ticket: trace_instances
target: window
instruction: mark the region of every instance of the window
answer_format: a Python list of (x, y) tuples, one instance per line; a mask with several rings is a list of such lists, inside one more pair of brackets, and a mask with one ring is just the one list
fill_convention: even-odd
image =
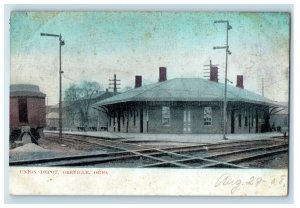
[(239, 127), (241, 127), (242, 120), (241, 122), (242, 119), (241, 118), (241, 113), (238, 114), (238, 119)]
[(27, 123), (28, 122), (28, 118), (27, 103), (27, 98), (25, 97), (21, 97), (18, 99), (19, 115), (19, 122), (23, 123)]
[(211, 126), (212, 124), (212, 108), (210, 107), (204, 107), (204, 125), (207, 126)]
[(285, 115), (283, 124), (286, 126), (288, 125), (288, 117), (286, 116)]
[(162, 125), (165, 126), (170, 126), (171, 123), (170, 122), (171, 119), (170, 114), (170, 107), (166, 106), (163, 106), (162, 109)]

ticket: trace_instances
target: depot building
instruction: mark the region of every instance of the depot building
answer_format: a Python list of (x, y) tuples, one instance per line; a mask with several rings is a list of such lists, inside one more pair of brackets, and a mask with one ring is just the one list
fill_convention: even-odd
[[(209, 80), (200, 78), (178, 78), (167, 80), (167, 69), (164, 67), (159, 67), (159, 79), (157, 83), (142, 86), (142, 76), (135, 76), (135, 88), (106, 99), (94, 104), (94, 108), (106, 112), (108, 120), (107, 125), (108, 131), (113, 132), (146, 133), (170, 133), (174, 134), (189, 133), (201, 133), (205, 134), (216, 133), (223, 133), (223, 122), (224, 84), (218, 82), (218, 74), (215, 67), (211, 67)], [(226, 133), (255, 133), (270, 131), (269, 116), (270, 109), (278, 107), (277, 103), (264, 97), (244, 89), (243, 82), (243, 76), (238, 75), (236, 86), (227, 85), (227, 94)]]

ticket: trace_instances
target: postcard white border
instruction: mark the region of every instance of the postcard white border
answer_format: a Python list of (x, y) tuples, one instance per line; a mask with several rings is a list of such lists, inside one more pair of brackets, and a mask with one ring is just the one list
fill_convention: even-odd
[[(9, 16), (9, 11), (15, 9), (23, 10), (26, 9), (42, 10), (69, 9), (73, 10), (75, 9), (82, 10), (87, 9), (87, 10), (91, 9), (96, 10), (94, 5), (83, 6), (79, 5), (51, 5), (53, 6), (45, 5), (5, 5), (5, 20), (7, 20)], [(294, 16), (293, 7), (292, 5), (253, 5), (249, 6), (241, 5), (231, 5), (229, 10), (250, 11), (248, 10), (255, 11), (260, 10), (266, 11), (283, 10), (292, 12), (292, 16)], [(290, 157), (290, 173), (289, 171), (291, 183), (290, 184), (289, 194), (288, 200), (281, 200), (277, 198), (259, 198), (260, 202), (264, 203), (267, 201), (274, 203), (289, 203), (293, 202), (293, 192), (291, 197), (291, 192), (294, 188), (294, 177), (293, 166), (294, 162), (293, 157)], [(188, 10), (215, 10), (213, 11), (224, 10), (224, 5), (187, 5), (181, 6), (171, 5), (170, 7)], [(7, 25), (5, 25), (5, 45), (4, 43), (5, 53), (2, 57), (4, 57), (4, 80), (9, 80), (9, 56), (9, 36), (7, 32)], [(5, 194), (5, 203), (45, 203), (45, 199), (32, 201), (27, 197), (27, 199), (20, 197), (12, 199), (12, 196), (8, 196), (8, 180), (4, 180), (6, 193)], [(217, 203), (239, 203), (243, 202), (250, 203), (257, 203), (257, 198), (255, 197), (240, 200), (235, 198), (234, 200), (227, 198), (219, 198)], [(292, 38), (291, 67), (291, 104), (291, 111), (293, 112), (294, 101), (293, 90), (294, 83), (293, 80), (294, 71), (293, 70), (293, 45), (294, 40)], [(8, 179), (9, 170), (8, 165), (8, 144), (4, 141), (4, 165), (5, 169), (3, 178)], [(127, 7), (130, 10), (134, 10), (133, 7), (141, 10), (141, 5), (137, 6), (122, 6), (122, 8), (118, 5), (97, 5), (104, 9), (123, 9)], [(55, 200), (48, 200), (48, 203), (64, 203), (67, 201), (79, 201), (84, 204), (83, 198), (72, 197), (65, 200), (58, 198)], [(294, 116), (291, 114), (291, 135), (290, 150), (293, 156), (293, 148), (294, 144), (293, 125)], [(8, 99), (4, 99), (8, 97), (8, 81), (4, 82), (5, 87), (3, 99), (4, 103), (5, 109), (7, 109), (8, 104)], [(196, 203), (216, 203), (216, 199), (208, 198), (204, 198), (198, 199)], [(7, 110), (5, 114), (6, 118), (4, 124), (4, 138), (7, 138), (8, 133), (7, 131), (8, 123)], [(153, 9), (160, 8), (165, 11), (168, 5), (157, 5), (152, 7)], [(183, 200), (195, 202), (195, 200), (188, 198), (180, 198)], [(142, 201), (135, 197), (136, 202), (140, 202)], [(170, 198), (165, 198), (165, 202), (170, 201)], [(128, 198), (131, 202), (135, 203), (132, 198)], [(113, 203), (111, 199), (105, 201), (111, 203)], [(299, 102), (298, 97), (295, 97), (296, 102)], [(172, 201), (176, 203), (176, 199), (172, 198)], [(98, 203), (95, 199), (93, 203)], [(299, 74), (296, 71), (295, 74)], [(102, 197), (102, 203), (104, 202)]]
[(34, 167), (9, 167), (9, 190), (12, 195), (107, 195), (172, 196), (287, 196), (288, 176), (288, 169), (188, 169), (170, 168), (172, 169), (130, 168), (80, 168)]

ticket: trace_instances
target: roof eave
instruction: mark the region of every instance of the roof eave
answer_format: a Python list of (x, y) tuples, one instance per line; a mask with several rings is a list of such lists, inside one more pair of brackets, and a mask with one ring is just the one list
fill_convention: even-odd
[[(165, 99), (167, 98), (161, 99), (153, 98), (149, 99), (142, 98), (138, 99), (131, 99), (121, 100), (109, 102), (102, 102), (94, 104), (92, 105), (95, 106), (106, 106), (111, 105), (124, 103), (131, 102), (223, 102), (223, 99), (213, 98), (206, 98), (196, 99), (198, 98), (192, 99), (181, 99), (181, 100), (174, 98)], [(239, 99), (241, 100), (233, 99), (228, 99), (227, 102), (243, 102), (255, 104), (268, 106), (273, 107), (285, 107), (282, 105), (271, 102), (258, 101), (245, 99)]]

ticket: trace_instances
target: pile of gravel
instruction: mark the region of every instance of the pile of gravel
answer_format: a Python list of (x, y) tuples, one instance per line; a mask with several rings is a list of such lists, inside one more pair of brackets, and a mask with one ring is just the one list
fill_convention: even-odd
[(43, 152), (47, 151), (47, 150), (33, 143), (28, 143), (24, 145), (13, 149), (9, 151), (16, 152)]

